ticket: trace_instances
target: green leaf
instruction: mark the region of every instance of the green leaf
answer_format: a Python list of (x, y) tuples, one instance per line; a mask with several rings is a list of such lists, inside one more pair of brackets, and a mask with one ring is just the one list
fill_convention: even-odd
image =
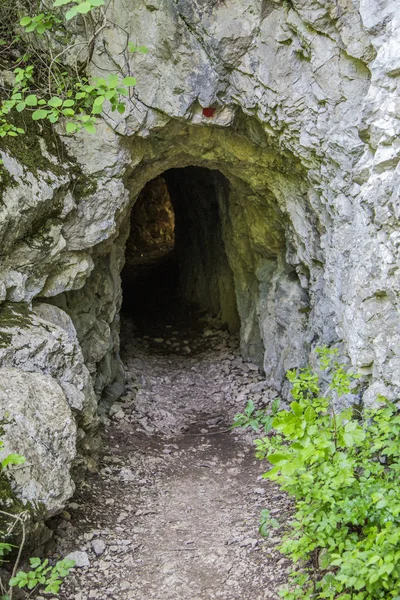
[(24, 27), (25, 27), (30, 24), (32, 20), (31, 17), (27, 16), (24, 16), (20, 21), (20, 25)]
[(72, 0), (55, 0), (53, 4), (54, 7), (65, 6), (63, 5), (70, 4)]
[(60, 107), (63, 103), (62, 99), (58, 97), (52, 97), (48, 102), (47, 104), (52, 107), (55, 108)]
[(75, 6), (68, 10), (67, 13), (65, 15), (66, 20), (70, 20), (76, 16), (77, 14), (77, 7)]
[(59, 118), (59, 113), (55, 111), (52, 111), (48, 116), (48, 118), (49, 122), (53, 124), (57, 122), (58, 122)]
[(148, 49), (146, 46), (142, 45), (138, 47), (138, 51), (143, 54), (147, 54), (149, 50)]
[(30, 565), (32, 568), (36, 568), (41, 565), (41, 559), (37, 557), (33, 557), (29, 559)]
[(271, 464), (276, 465), (285, 461), (287, 461), (288, 457), (288, 455), (279, 453), (275, 453), (267, 456), (267, 459)]
[(25, 100), (26, 105), (32, 107), (37, 106), (38, 102), (38, 99), (36, 95), (31, 94), (26, 97)]
[(1, 463), (2, 468), (4, 468), (8, 466), (9, 465), (19, 465), (25, 463), (26, 461), (25, 457), (21, 456), (22, 455), (12, 453), (7, 456), (6, 457)]
[(56, 564), (61, 564), (64, 568), (69, 569), (74, 567), (75, 565), (75, 561), (70, 559), (64, 559), (58, 563)]
[(41, 120), (45, 119), (47, 117), (48, 113), (48, 111), (47, 110), (39, 109), (32, 114), (32, 118), (34, 121)]
[(303, 412), (303, 410), (299, 403), (295, 401), (293, 401), (290, 405), (294, 414), (298, 417), (302, 416)]
[(84, 128), (85, 128), (87, 132), (92, 134), (96, 133), (96, 128), (93, 122), (91, 121), (88, 121), (84, 122)]
[(77, 131), (78, 127), (76, 123), (72, 122), (68, 122), (66, 125), (66, 129), (67, 133), (73, 133)]
[(250, 417), (253, 413), (255, 409), (255, 406), (253, 400), (250, 399), (247, 403), (244, 411), (246, 416)]
[(104, 96), (98, 96), (94, 101), (93, 105), (97, 107), (101, 107), (103, 105), (105, 98)]
[(25, 102), (21, 102), (16, 105), (16, 109), (18, 112), (22, 112), (26, 107), (26, 103)]
[(137, 82), (137, 81), (134, 77), (128, 76), (123, 79), (121, 83), (126, 86), (130, 87), (131, 86), (135, 86)]
[(119, 83), (119, 79), (118, 75), (113, 74), (109, 76), (108, 79), (107, 83), (108, 87), (112, 88), (116, 88), (117, 87)]
[(117, 87), (116, 90), (116, 92), (120, 95), (127, 97), (129, 96), (129, 90), (127, 88), (123, 87)]
[(92, 9), (90, 2), (84, 2), (76, 7), (76, 12), (81, 14), (85, 14), (89, 13)]

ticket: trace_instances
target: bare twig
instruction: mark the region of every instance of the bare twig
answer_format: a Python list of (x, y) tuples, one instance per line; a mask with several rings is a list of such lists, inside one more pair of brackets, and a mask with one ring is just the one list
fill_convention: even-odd
[[(14, 564), (12, 572), (11, 579), (15, 577), (21, 558), (26, 539), (26, 533), (25, 522), (29, 513), (25, 512), (20, 514), (19, 519), (21, 523), (22, 529), (22, 536), (21, 543), (19, 547), (17, 558)], [(9, 590), (9, 596), (10, 600), (12, 600), (13, 593), (13, 589), (10, 585)]]

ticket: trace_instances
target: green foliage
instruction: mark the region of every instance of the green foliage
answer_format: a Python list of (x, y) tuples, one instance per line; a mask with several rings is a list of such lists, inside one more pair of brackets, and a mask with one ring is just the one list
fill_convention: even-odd
[(247, 404), (243, 413), (239, 413), (235, 415), (232, 426), (233, 428), (238, 427), (245, 428), (249, 427), (258, 432), (262, 427), (267, 434), (272, 430), (273, 419), (279, 409), (280, 403), (279, 399), (274, 400), (271, 405), (271, 411), (269, 414), (264, 410), (255, 410), (255, 406), (253, 400), (250, 399)]
[(128, 43), (128, 48), (131, 53), (136, 53), (146, 54), (148, 53), (148, 49), (147, 47), (143, 45), (137, 46), (131, 42)]
[[(335, 361), (336, 351), (321, 347), (318, 351), (321, 370), (327, 374), (329, 383), (325, 394), (318, 374), (308, 368), (289, 372), (287, 376), (292, 385), (290, 410), (277, 411), (272, 423), (275, 434), (256, 440), (257, 458), (268, 460), (272, 468), (263, 476), (276, 482), (295, 500), (296, 510), (283, 538), (280, 551), (299, 564), (299, 569), (293, 573), (290, 586), (280, 592), (285, 600), (314, 600), (318, 599), (341, 600), (400, 600), (400, 489), (398, 483), (400, 468), (400, 415), (396, 406), (381, 398), (382, 406), (378, 409), (358, 412), (351, 408), (335, 412), (334, 401), (350, 391), (356, 377), (344, 371), (344, 367)], [(267, 531), (270, 517), (265, 512), (261, 527)], [(265, 417), (261, 414), (257, 418), (261, 426)]]
[(276, 519), (271, 517), (270, 510), (264, 509), (261, 511), (259, 531), (263, 537), (268, 537), (271, 528), (279, 528), (280, 524)]
[[(54, 57), (40, 55), (36, 62), (29, 53), (23, 55), (14, 70), (15, 84), (9, 92), (8, 98), (0, 105), (0, 137), (9, 136), (13, 137), (25, 133), (23, 129), (14, 125), (10, 116), (12, 112), (28, 112), (34, 121), (46, 120), (52, 124), (57, 123), (61, 118), (65, 123), (66, 132), (72, 134), (83, 129), (90, 133), (95, 133), (97, 117), (103, 113), (106, 107), (123, 115), (126, 109), (125, 98), (130, 97), (130, 88), (136, 84), (135, 77), (113, 74), (105, 78), (94, 78), (90, 81), (80, 75), (80, 69), (77, 64), (74, 70), (62, 65), (59, 58), (67, 52), (68, 47)], [(54, 0), (53, 7), (57, 10), (64, 7), (69, 10), (63, 14), (50, 12), (24, 16), (18, 21), (24, 31), (43, 38), (51, 30), (53, 37), (58, 31), (65, 32), (63, 17), (68, 21), (80, 15), (81, 19), (97, 10), (101, 12), (102, 30), (107, 22), (105, 0)], [(127, 51), (134, 52), (147, 53), (146, 46), (136, 46), (128, 40)], [(8, 43), (12, 46), (16, 39), (21, 40), (21, 36), (15, 36)], [(37, 54), (35, 47), (29, 46), (30, 51)], [(1, 40), (1, 44), (7, 45), (7, 40)], [(41, 82), (44, 76), (48, 80)], [(42, 65), (46, 66), (44, 74)], [(51, 39), (46, 39), (51, 44)]]
[(64, 578), (69, 574), (70, 570), (74, 565), (74, 561), (65, 559), (56, 563), (54, 566), (49, 565), (49, 561), (46, 559), (42, 562), (40, 558), (30, 558), (30, 564), (31, 568), (28, 572), (20, 571), (14, 577), (10, 579), (9, 585), (12, 587), (26, 588), (32, 590), (39, 586), (43, 586), (44, 593), (58, 594), (59, 590)]
[(101, 6), (104, 6), (105, 2), (104, 0), (55, 0), (54, 7), (58, 7), (66, 5), (74, 4), (74, 6), (68, 10), (65, 16), (66, 19), (69, 20), (75, 17), (79, 14), (86, 14), (92, 11), (92, 10)]
[(48, 13), (39, 13), (41, 14), (32, 17), (28, 16), (23, 17), (20, 21), (20, 25), (26, 29), (24, 30), (28, 33), (35, 32), (40, 35), (43, 35), (46, 31), (50, 29), (56, 24), (62, 22), (54, 14)]

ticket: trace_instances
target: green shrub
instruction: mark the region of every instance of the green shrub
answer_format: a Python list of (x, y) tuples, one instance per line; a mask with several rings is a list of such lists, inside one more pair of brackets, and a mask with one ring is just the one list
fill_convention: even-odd
[[(295, 501), (295, 512), (285, 532), (280, 551), (298, 565), (289, 586), (281, 590), (280, 595), (287, 600), (304, 599), (371, 600), (382, 599), (400, 600), (400, 415), (397, 406), (380, 397), (381, 406), (377, 409), (360, 411), (353, 408), (335, 411), (333, 402), (350, 391), (355, 376), (345, 372), (344, 367), (335, 361), (336, 351), (321, 347), (318, 351), (321, 369), (328, 376), (329, 384), (324, 394), (319, 376), (309, 368), (288, 372), (287, 376), (292, 385), (290, 410), (276, 410), (271, 423), (267, 418), (267, 411), (255, 412), (251, 403), (244, 414), (236, 416), (234, 425), (257, 427), (255, 421), (268, 429), (273, 427), (274, 433), (256, 441), (257, 457), (268, 460), (272, 468), (263, 476), (278, 483)], [(262, 533), (267, 533), (271, 521), (266, 511), (262, 520)]]

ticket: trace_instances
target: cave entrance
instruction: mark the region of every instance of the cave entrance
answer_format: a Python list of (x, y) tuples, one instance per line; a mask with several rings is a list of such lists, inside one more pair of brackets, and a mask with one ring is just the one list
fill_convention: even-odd
[(219, 171), (198, 167), (185, 167), (168, 170), (147, 183), (139, 195), (131, 211), (130, 233), (126, 247), (126, 262), (122, 274), (123, 300), (123, 312), (134, 317), (140, 328), (149, 327), (149, 321), (160, 323), (190, 317), (190, 307), (196, 307), (216, 317), (233, 332), (239, 330), (239, 324), (233, 276), (225, 248), (221, 202), (229, 193), (229, 182)]

